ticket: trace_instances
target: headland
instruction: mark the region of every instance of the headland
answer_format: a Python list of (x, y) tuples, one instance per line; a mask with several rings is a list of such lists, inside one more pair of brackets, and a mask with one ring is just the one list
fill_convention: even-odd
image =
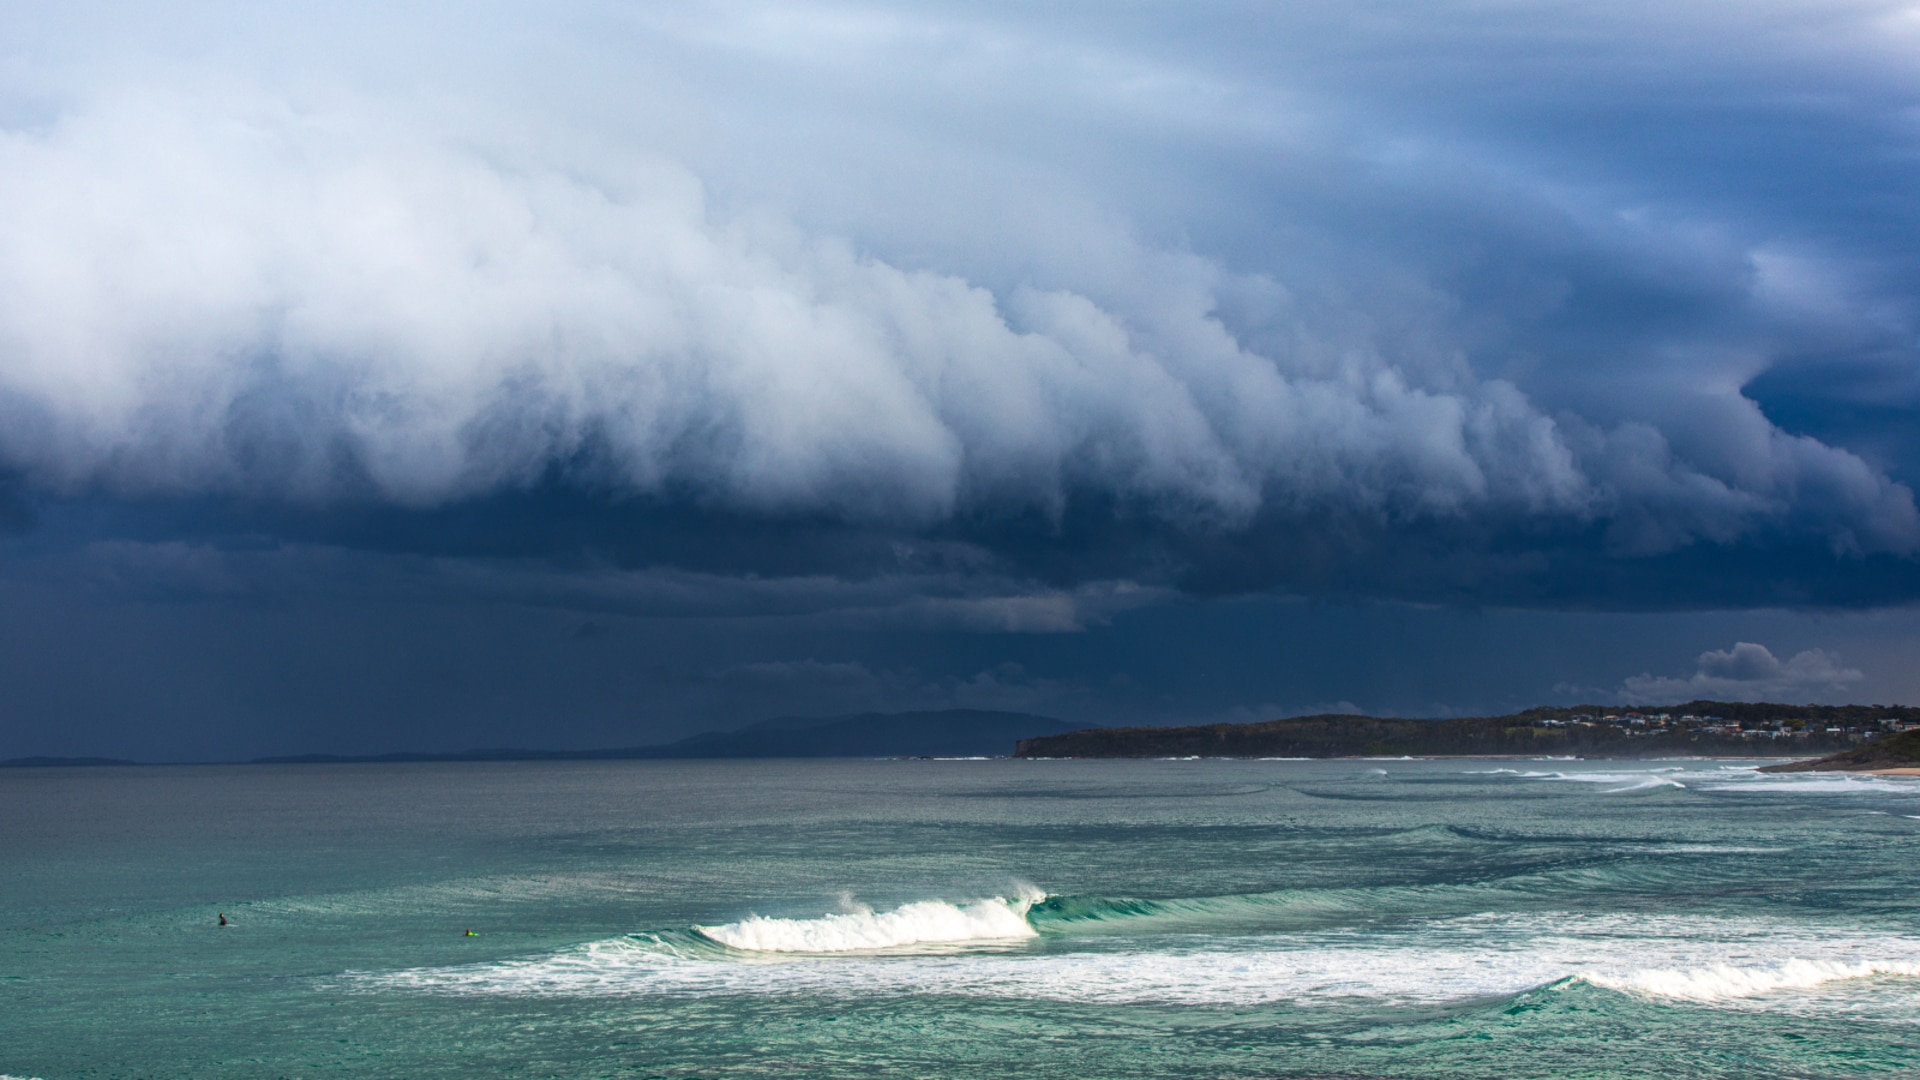
[(1920, 729), (1906, 731), (1819, 758), (1763, 767), (1762, 772), (1865, 772), (1886, 775), (1920, 776)]
[(1695, 701), (1670, 707), (1628, 710), (1595, 706), (1541, 707), (1502, 716), (1436, 719), (1411, 719), (1332, 714), (1237, 724), (1226, 723), (1177, 727), (1098, 728), (1020, 740), (1015, 756), (1033, 758), (1301, 757), (1308, 758), (1420, 756), (1571, 756), (1631, 759), (1661, 757), (1800, 757), (1865, 749), (1885, 744), (1893, 735), (1920, 727), (1920, 707), (1827, 706)]

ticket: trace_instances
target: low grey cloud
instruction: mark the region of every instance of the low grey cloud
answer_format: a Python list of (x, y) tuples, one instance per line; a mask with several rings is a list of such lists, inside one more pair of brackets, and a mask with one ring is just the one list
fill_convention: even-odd
[[(327, 602), (506, 605), (600, 616), (658, 619), (723, 619), (802, 622), (821, 629), (1010, 634), (1078, 633), (1130, 611), (1170, 601), (1170, 591), (1125, 581), (1088, 581), (1069, 587), (991, 573), (916, 573), (909, 569), (848, 580), (825, 575), (762, 576), (704, 573), (668, 567), (631, 569), (607, 565), (557, 566), (548, 560), (385, 555), (327, 545), (281, 544), (233, 548), (180, 541), (102, 540), (74, 549), (40, 553), (0, 547), (0, 579), (79, 589), (114, 602), (295, 607)], [(613, 632), (604, 619), (588, 618), (568, 633), (572, 640), (602, 639)]]
[(588, 641), (597, 640), (608, 637), (612, 631), (603, 623), (590, 620), (580, 624), (568, 637), (574, 641)]
[(1095, 696), (1089, 687), (1075, 680), (1035, 676), (1019, 663), (1005, 662), (968, 674), (931, 675), (912, 668), (873, 667), (856, 661), (825, 661), (810, 658), (735, 665), (709, 673), (709, 681), (726, 694), (772, 701), (780, 694), (793, 714), (894, 710), (931, 710), (957, 708), (1073, 714), (1085, 711)]
[(1620, 699), (1633, 704), (1670, 704), (1699, 699), (1742, 701), (1767, 700), (1800, 703), (1842, 703), (1867, 678), (1861, 670), (1845, 667), (1837, 655), (1820, 649), (1804, 650), (1783, 661), (1760, 643), (1740, 642), (1727, 650), (1710, 650), (1699, 655), (1696, 671), (1689, 677), (1662, 677), (1646, 673), (1626, 679)]
[(1341, 700), (1314, 702), (1285, 706), (1269, 702), (1254, 704), (1236, 704), (1201, 722), (1212, 722), (1241, 724), (1300, 717), (1332, 714), (1341, 715), (1366, 715), (1368, 710), (1351, 701)]

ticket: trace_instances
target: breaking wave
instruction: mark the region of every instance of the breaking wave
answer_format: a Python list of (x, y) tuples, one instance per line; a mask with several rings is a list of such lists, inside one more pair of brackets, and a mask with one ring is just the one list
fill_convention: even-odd
[(850, 911), (808, 919), (753, 917), (718, 926), (695, 926), (697, 933), (728, 947), (745, 951), (791, 953), (831, 953), (892, 948), (920, 944), (1021, 939), (1037, 935), (1027, 918), (1028, 910), (1045, 896), (1039, 892), (1025, 892), (1012, 898), (999, 897), (958, 904), (935, 900), (916, 902), (882, 913), (862, 905), (849, 905)]
[(1914, 778), (1837, 772), (1823, 773), (1762, 773), (1754, 763), (1706, 769), (1686, 766), (1665, 766), (1648, 769), (1610, 769), (1547, 771), (1506, 768), (1464, 770), (1466, 775), (1500, 776), (1526, 780), (1613, 785), (1609, 792), (1623, 792), (1665, 787), (1696, 789), (1700, 791), (1775, 794), (1920, 794), (1920, 784)]
[(1675, 767), (1651, 770), (1621, 771), (1559, 771), (1549, 772), (1533, 771), (1515, 772), (1503, 770), (1521, 778), (1568, 782), (1616, 785), (1607, 790), (1614, 793), (1669, 787), (1685, 789), (1687, 784), (1667, 774), (1683, 772)]

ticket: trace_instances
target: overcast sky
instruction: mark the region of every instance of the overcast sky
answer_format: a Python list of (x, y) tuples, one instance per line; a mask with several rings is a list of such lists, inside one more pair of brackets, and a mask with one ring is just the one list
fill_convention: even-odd
[(15, 0), (0, 42), (0, 752), (202, 758), (298, 751), (633, 745), (784, 713), (964, 706), (1025, 709), (1089, 723), (1251, 719), (1329, 708), (1441, 716), (1559, 701), (1920, 701), (1920, 8), (1907, 3), (767, 3), (125, 4)]

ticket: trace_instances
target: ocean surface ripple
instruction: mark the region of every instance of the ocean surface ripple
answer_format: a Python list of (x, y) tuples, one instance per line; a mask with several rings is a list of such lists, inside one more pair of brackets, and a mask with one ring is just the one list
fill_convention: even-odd
[(1758, 774), (1750, 762), (1408, 761), (1003, 761), (637, 762), (95, 770), (0, 778), (0, 1074), (11, 1077), (440, 1077), (509, 1076), (968, 1077), (979, 1076), (1460, 1078), (1685, 1076), (1732, 1080), (1920, 1075), (1920, 903), (1911, 874), (1920, 841), (1920, 779)]

